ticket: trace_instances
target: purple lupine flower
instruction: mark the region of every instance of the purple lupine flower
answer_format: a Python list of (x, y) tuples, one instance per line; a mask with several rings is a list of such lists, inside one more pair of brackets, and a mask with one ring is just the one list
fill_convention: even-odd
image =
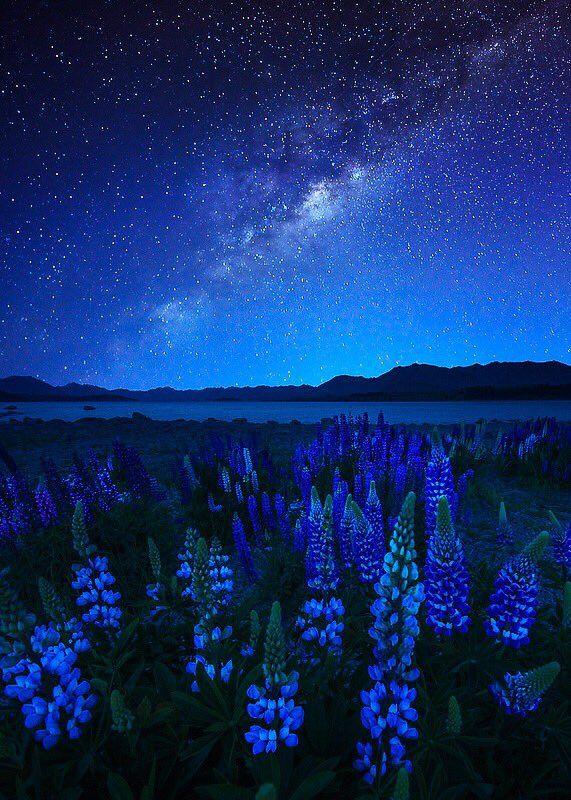
[(262, 529), (257, 501), (254, 495), (249, 495), (247, 503), (248, 511), (254, 534), (254, 537), (258, 546), (262, 546)]
[(57, 510), (49, 489), (44, 485), (40, 483), (35, 492), (35, 500), (42, 526), (47, 527), (51, 524), (56, 522), (58, 517)]
[(275, 526), (275, 521), (272, 509), (271, 501), (268, 494), (265, 490), (261, 496), (261, 500), (262, 516), (264, 524), (266, 530), (270, 531), (274, 530)]
[(241, 564), (248, 581), (252, 583), (257, 580), (258, 576), (254, 564), (251, 549), (245, 533), (244, 527), (240, 518), (236, 512), (233, 517), (232, 530), (236, 550)]

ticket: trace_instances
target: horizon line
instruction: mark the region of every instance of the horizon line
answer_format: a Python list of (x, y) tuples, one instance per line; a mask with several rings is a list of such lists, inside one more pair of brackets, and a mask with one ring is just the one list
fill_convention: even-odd
[(348, 378), (368, 380), (374, 380), (384, 376), (397, 369), (406, 369), (417, 366), (448, 370), (461, 369), (468, 369), (472, 367), (486, 367), (498, 364), (505, 365), (528, 364), (543, 365), (552, 363), (571, 368), (571, 364), (554, 358), (541, 361), (528, 359), (517, 361), (505, 361), (495, 360), (484, 363), (478, 362), (463, 365), (459, 364), (448, 366), (417, 361), (406, 364), (397, 364), (383, 372), (370, 376), (347, 373), (338, 373), (317, 384), (305, 383), (263, 384), (265, 383), (254, 384), (208, 385), (197, 388), (188, 387), (180, 388), (166, 384), (137, 389), (127, 388), (126, 386), (110, 388), (97, 383), (84, 383), (78, 380), (71, 380), (64, 384), (55, 384), (36, 375), (16, 374), (7, 375), (0, 378), (1, 381), (17, 378), (29, 378), (40, 381), (55, 389), (63, 389), (71, 385), (86, 386), (92, 386), (110, 392), (147, 392), (157, 390), (170, 390), (178, 392), (197, 392), (210, 390), (253, 389), (266, 388), (270, 389), (303, 388), (317, 388), (337, 378)]

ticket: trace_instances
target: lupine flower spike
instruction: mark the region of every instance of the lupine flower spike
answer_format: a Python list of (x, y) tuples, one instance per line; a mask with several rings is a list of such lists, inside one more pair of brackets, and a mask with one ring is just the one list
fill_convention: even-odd
[(87, 558), (95, 552), (95, 546), (89, 543), (85, 520), (84, 508), (82, 502), (77, 502), (72, 519), (72, 541), (74, 549), (80, 557)]
[(252, 719), (258, 721), (245, 733), (245, 739), (252, 747), (253, 755), (275, 752), (280, 744), (294, 748), (298, 743), (297, 731), (303, 723), (304, 712), (302, 706), (296, 706), (294, 700), (298, 687), (298, 674), (293, 672), (287, 677), (285, 671), (285, 643), (281, 620), (281, 607), (276, 601), (272, 607), (265, 640), (265, 656), (263, 666), (265, 681), (263, 687), (253, 683), (248, 689), (247, 694), (251, 702), (247, 706), (247, 712)]
[(445, 496), (448, 500), (450, 507), (454, 507), (454, 484), (450, 460), (444, 451), (439, 431), (435, 428), (432, 437), (432, 457), (426, 468), (425, 503), (426, 519), (426, 534), (429, 538), (435, 528), (438, 504), (440, 497)]
[(486, 633), (500, 643), (517, 648), (529, 643), (529, 632), (535, 620), (539, 587), (539, 576), (536, 564), (544, 549), (549, 538), (544, 531), (530, 543), (522, 553), (509, 560), (500, 571), (495, 583), (495, 590), (490, 599), (488, 610), (488, 617), (484, 624)]
[(413, 724), (419, 716), (413, 706), (417, 691), (409, 685), (420, 675), (413, 665), (415, 639), (419, 633), (417, 615), (423, 596), (422, 585), (418, 583), (418, 570), (415, 562), (414, 531), (414, 516), (415, 496), (412, 492), (406, 498), (394, 529), (384, 561), (382, 578), (375, 586), (378, 597), (371, 606), (374, 621), (369, 633), (375, 641), (374, 654), (377, 662), (369, 668), (369, 674), (374, 683), (371, 689), (361, 693), (362, 706), (361, 721), (368, 733), (369, 741), (357, 744), (358, 757), (353, 765), (362, 773), (365, 781), (371, 784), (386, 773), (389, 766), (404, 767), (408, 772), (413, 768), (406, 754), (406, 743), (419, 737)]
[(155, 582), (147, 585), (146, 590), (147, 596), (157, 601), (162, 587), (160, 580), (161, 574), (161, 560), (160, 553), (156, 544), (153, 539), (149, 537), (148, 540), (148, 552), (151, 569)]
[(506, 673), (504, 677), (504, 685), (497, 683), (490, 686), (490, 690), (500, 706), (506, 713), (518, 715), (523, 717), (537, 709), (544, 694), (551, 685), (560, 671), (560, 666), (556, 661), (523, 673), (519, 672), (514, 674)]
[(436, 528), (428, 543), (425, 573), (425, 586), (427, 622), (439, 635), (450, 635), (455, 631), (466, 632), (470, 623), (468, 599), (468, 576), (461, 541), (455, 532), (451, 517), (447, 497), (441, 497), (438, 506)]

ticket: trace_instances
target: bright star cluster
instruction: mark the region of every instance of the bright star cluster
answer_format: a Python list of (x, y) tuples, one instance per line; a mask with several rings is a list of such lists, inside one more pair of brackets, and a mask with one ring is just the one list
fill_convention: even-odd
[(31, 374), (59, 384), (74, 380), (112, 387), (142, 388), (168, 384), (180, 388), (240, 384), (318, 383), (340, 373), (376, 375), (396, 365), (418, 361), (448, 365), (498, 360), (569, 359), (571, 299), (568, 106), (566, 93), (571, 71), (563, 1), (501, 3), (497, 0), (347, 2), (335, 0), (105, 2), (8, 0), (2, 10), (1, 141), (0, 374)]

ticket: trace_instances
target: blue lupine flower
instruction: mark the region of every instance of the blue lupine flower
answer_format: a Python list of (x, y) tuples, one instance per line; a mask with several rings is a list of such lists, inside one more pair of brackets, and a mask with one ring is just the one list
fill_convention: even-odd
[(207, 500), (209, 511), (212, 513), (218, 513), (222, 511), (223, 507), (221, 504), (217, 504), (214, 500), (213, 496), (210, 491), (208, 494)]
[(245, 474), (249, 474), (253, 471), (253, 466), (250, 451), (248, 448), (243, 448), (243, 456), (244, 462)]
[(229, 556), (223, 553), (221, 545), (217, 538), (213, 537), (210, 548), (209, 557), (209, 565), (211, 584), (211, 588), (213, 604), (217, 607), (226, 605), (231, 601), (233, 589), (233, 571), (229, 564)]
[(240, 482), (236, 482), (235, 487), (235, 491), (236, 499), (239, 504), (242, 504), (244, 501), (244, 497), (241, 483)]
[(257, 494), (259, 491), (259, 483), (258, 476), (256, 470), (252, 470), (250, 474), (250, 479), (252, 487), (254, 494)]
[(342, 634), (344, 630), (343, 618), (346, 611), (340, 599), (333, 597), (328, 599), (319, 600), (315, 598), (305, 601), (296, 622), (296, 626), (301, 634), (301, 639), (305, 646), (302, 650), (302, 657), (312, 664), (317, 664), (327, 652), (339, 658), (342, 651)]
[(439, 500), (436, 528), (428, 543), (425, 571), (425, 587), (427, 618), (427, 622), (438, 634), (451, 635), (455, 630), (465, 632), (470, 624), (468, 598), (468, 576), (461, 541), (455, 533), (447, 498), (442, 496)]
[(378, 597), (371, 606), (374, 621), (369, 633), (375, 641), (374, 654), (377, 662), (368, 669), (374, 684), (371, 690), (362, 692), (362, 722), (372, 742), (358, 743), (357, 748), (359, 757), (354, 763), (355, 768), (363, 773), (366, 781), (373, 782), (377, 775), (384, 775), (389, 765), (411, 769), (411, 762), (406, 757), (406, 742), (419, 736), (411, 723), (417, 719), (417, 714), (412, 705), (417, 693), (408, 684), (418, 677), (418, 671), (413, 665), (415, 640), (419, 632), (417, 616), (423, 593), (422, 584), (419, 584), (414, 543), (414, 513), (415, 495), (410, 492), (404, 503), (390, 540), (383, 566), (384, 573), (375, 587)]
[(297, 731), (303, 723), (304, 716), (303, 707), (295, 705), (294, 698), (298, 689), (298, 673), (292, 672), (288, 677), (285, 673), (285, 644), (281, 620), (281, 609), (278, 602), (274, 602), (272, 608), (266, 633), (263, 669), (265, 680), (264, 685), (251, 684), (247, 691), (247, 695), (253, 702), (247, 704), (247, 711), (250, 717), (260, 723), (251, 726), (245, 734), (245, 740), (252, 745), (253, 755), (275, 752), (280, 742), (289, 747), (297, 746), (298, 742)]
[(341, 522), (345, 511), (348, 493), (348, 485), (346, 481), (340, 479), (337, 471), (336, 473), (338, 479), (334, 482), (333, 493), (333, 526), (335, 534), (339, 538)]
[(221, 479), (223, 491), (227, 493), (231, 493), (232, 489), (230, 477), (229, 472), (227, 467), (223, 467), (221, 471)]
[[(194, 629), (194, 645), (197, 653), (186, 662), (185, 671), (189, 674), (196, 677), (198, 673), (198, 664), (202, 665), (207, 675), (214, 681), (219, 674), (221, 680), (226, 684), (229, 680), (233, 667), (233, 663), (231, 659), (222, 664), (216, 652), (216, 644), (227, 640), (232, 634), (232, 626), (222, 628), (216, 625), (212, 626), (211, 620), (198, 622)], [(192, 692), (199, 692), (200, 688), (196, 678), (191, 685)]]
[(82, 623), (77, 618), (73, 617), (56, 623), (52, 622), (47, 626), (43, 625), (37, 626), (31, 636), (30, 640), (32, 651), (36, 653), (42, 653), (47, 646), (51, 644), (55, 644), (60, 641), (76, 653), (86, 652), (91, 649), (91, 643), (85, 634)]
[(549, 514), (551, 519), (552, 525), (553, 555), (556, 562), (568, 572), (571, 572), (571, 521), (565, 529), (555, 515), (551, 511)]
[(303, 708), (295, 705), (294, 697), (298, 687), (298, 674), (293, 672), (287, 682), (273, 688), (269, 680), (262, 688), (252, 683), (247, 691), (247, 695), (253, 702), (247, 704), (247, 711), (251, 719), (261, 720), (263, 724), (252, 725), (245, 735), (245, 740), (252, 745), (252, 751), (254, 755), (265, 753), (275, 752), (279, 743), (289, 747), (298, 746), (298, 737), (295, 732), (302, 726), (304, 717)]
[(514, 674), (506, 673), (504, 677), (504, 686), (497, 683), (490, 686), (490, 690), (502, 708), (509, 714), (515, 714), (523, 717), (537, 709), (545, 692), (556, 678), (560, 670), (558, 662), (552, 662), (533, 670), (523, 673), (519, 672)]
[(371, 526), (373, 536), (382, 552), (382, 556), (384, 556), (385, 548), (383, 520), (382, 508), (377, 493), (375, 480), (371, 480), (369, 487), (369, 492), (365, 508), (364, 513)]
[(192, 580), (192, 570), (198, 538), (198, 533), (194, 528), (190, 527), (186, 532), (183, 547), (180, 553), (177, 554), (177, 558), (180, 562), (179, 567), (176, 572), (176, 576), (184, 581), (186, 585), (183, 589), (181, 594), (182, 598), (192, 598), (192, 592), (191, 584)]
[(516, 648), (529, 643), (529, 632), (535, 620), (536, 615), (539, 586), (539, 575), (532, 558), (524, 553), (509, 560), (501, 569), (495, 581), (495, 590), (491, 596), (488, 611), (488, 618), (484, 623), (486, 634), (500, 643)]
[(454, 483), (450, 459), (444, 452), (438, 431), (435, 430), (433, 436), (432, 457), (426, 468), (425, 503), (426, 523), (426, 533), (427, 537), (431, 536), (435, 528), (438, 504), (440, 497), (445, 496), (452, 508), (455, 502), (454, 494)]
[(311, 473), (308, 467), (304, 466), (301, 473), (301, 490), (302, 498), (307, 515), (310, 512), (312, 495), (312, 478)]
[(352, 517), (352, 539), (353, 559), (356, 565), (359, 578), (363, 583), (373, 584), (379, 579), (382, 568), (384, 548), (378, 536), (378, 530), (374, 531), (372, 525), (354, 501), (351, 505)]
[(312, 505), (308, 523), (309, 536), (306, 557), (306, 570), (308, 586), (314, 589), (325, 591), (334, 589), (338, 582), (337, 572), (334, 555), (332, 524), (332, 500), (331, 495), (327, 496), (324, 507), (322, 507), (316, 490), (312, 489)]
[[(395, 766), (403, 766), (410, 772), (412, 762), (405, 758), (406, 752), (405, 741), (418, 739), (418, 730), (411, 724), (418, 719), (418, 712), (411, 706), (416, 697), (416, 690), (408, 686), (406, 682), (400, 683), (395, 680), (387, 684), (377, 681), (371, 690), (361, 692), (361, 700), (363, 704), (361, 715), (362, 724), (369, 732), (371, 740), (378, 743), (384, 740), (384, 749), (379, 763), (375, 762), (381, 775), (385, 774), (389, 763)], [(355, 763), (356, 769), (363, 769), (360, 758)], [(370, 761), (373, 754), (372, 746), (367, 752)], [(371, 778), (371, 771), (369, 766), (368, 773)], [(372, 772), (376, 775), (376, 769)]]
[(100, 628), (117, 630), (120, 626), (122, 611), (117, 605), (121, 595), (110, 588), (115, 582), (115, 578), (108, 570), (108, 561), (106, 557), (97, 556), (88, 560), (87, 566), (73, 565), (72, 568), (75, 574), (75, 578), (72, 582), (72, 588), (80, 593), (75, 601), (78, 607), (87, 607), (82, 616), (83, 621)]
[(258, 577), (254, 564), (251, 549), (245, 533), (244, 527), (240, 518), (236, 512), (233, 517), (232, 530), (236, 550), (245, 574), (249, 582), (254, 582)]
[(341, 562), (342, 566), (346, 569), (350, 569), (353, 563), (353, 531), (354, 525), (353, 502), (352, 495), (348, 494), (346, 498), (345, 506), (339, 526), (339, 547)]
[(274, 506), (276, 514), (278, 527), (282, 537), (289, 537), (290, 533), (290, 523), (287, 505), (282, 495), (277, 492), (274, 497)]
[(96, 704), (96, 696), (90, 693), (90, 683), (81, 679), (80, 671), (75, 665), (78, 654), (61, 642), (59, 632), (52, 626), (39, 626), (31, 636), (32, 657), (23, 657), (11, 666), (1, 665), (4, 693), (7, 697), (16, 699), (20, 702), (26, 728), (33, 730), (35, 739), (47, 750), (55, 746), (63, 734), (70, 739), (79, 739), (82, 726), (91, 720), (91, 708)]

